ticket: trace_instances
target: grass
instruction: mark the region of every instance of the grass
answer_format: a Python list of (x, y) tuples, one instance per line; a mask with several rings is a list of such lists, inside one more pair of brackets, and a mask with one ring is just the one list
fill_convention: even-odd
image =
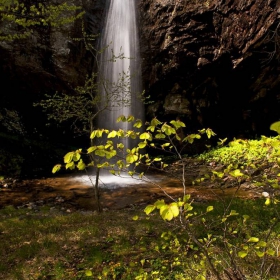
[[(88, 212), (78, 212), (62, 215), (54, 215), (45, 208), (38, 212), (8, 207), (0, 210), (0, 239), (1, 245), (0, 268), (0, 279), (7, 280), (28, 279), (191, 279), (205, 279), (203, 274), (207, 274), (207, 265), (198, 248), (189, 249), (185, 231), (179, 230), (176, 224), (164, 222), (156, 213), (148, 217), (143, 213), (143, 209), (127, 209), (116, 211), (110, 211), (99, 214)], [(240, 218), (245, 213), (250, 216), (250, 222), (245, 230), (240, 232), (234, 236), (235, 244), (244, 242), (250, 236), (256, 236), (265, 237), (270, 226), (270, 221), (274, 216), (273, 208), (267, 208), (263, 207), (264, 200), (235, 200), (231, 209), (238, 209)], [(211, 229), (197, 221), (196, 234), (200, 239), (210, 233), (216, 236), (223, 232), (216, 222), (223, 211), (223, 202), (214, 202), (213, 205), (215, 210), (209, 214), (208, 219), (211, 225)], [(262, 279), (277, 279), (277, 275), (280, 275), (279, 251), (280, 245), (280, 227), (278, 222), (271, 232), (269, 241), (278, 251), (267, 260), (269, 267), (269, 278)], [(248, 274), (259, 270), (262, 259), (257, 257), (253, 253), (245, 260), (241, 259), (237, 261)], [(218, 259), (223, 255), (222, 243), (213, 242), (214, 245), (211, 249), (213, 259)], [(206, 205), (202, 204), (195, 204), (194, 206), (197, 212), (202, 212)], [(238, 227), (238, 222), (229, 225)], [(261, 279), (256, 277), (246, 279)], [(162, 231), (167, 233), (162, 235)], [(212, 277), (206, 279), (216, 279)]]

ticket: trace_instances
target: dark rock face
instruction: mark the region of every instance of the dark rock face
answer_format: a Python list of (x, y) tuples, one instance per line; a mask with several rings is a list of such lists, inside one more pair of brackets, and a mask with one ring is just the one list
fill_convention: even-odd
[(280, 119), (280, 68), (279, 63), (280, 1), (262, 0), (205, 0), (201, 1), (193, 0), (139, 0), (140, 17), (141, 51), (142, 52), (144, 88), (154, 103), (147, 108), (148, 117), (156, 116), (162, 119), (174, 118), (178, 117), (188, 123), (189, 128), (210, 127), (217, 132), (227, 135), (241, 134), (245, 136), (251, 136), (269, 132), (269, 124)]

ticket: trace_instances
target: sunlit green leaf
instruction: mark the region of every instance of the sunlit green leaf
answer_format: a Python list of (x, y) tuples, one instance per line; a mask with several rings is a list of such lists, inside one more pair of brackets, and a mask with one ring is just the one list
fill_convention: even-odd
[(262, 247), (263, 247), (263, 248), (267, 246), (267, 243), (264, 241), (259, 241), (257, 244), (257, 246)]
[(108, 134), (107, 138), (115, 138), (117, 135), (117, 131), (114, 130), (112, 131)]
[(162, 133), (159, 133), (155, 135), (155, 138), (158, 139), (162, 139), (166, 138), (166, 135)]
[(74, 153), (76, 152), (68, 152), (64, 157), (64, 163), (70, 163), (73, 159)]
[(52, 170), (52, 173), (54, 173), (58, 172), (61, 168), (61, 164), (58, 164), (54, 166)]
[(276, 251), (271, 249), (268, 249), (266, 252), (268, 255), (273, 256), (276, 254)]
[(156, 209), (156, 206), (154, 205), (150, 205), (146, 206), (146, 208), (144, 210), (144, 212), (148, 215)]
[(81, 156), (81, 155), (79, 151), (75, 151), (77, 152), (74, 152), (72, 160), (75, 162), (80, 160)]
[(85, 272), (85, 276), (90, 277), (94, 276), (93, 275), (92, 271), (90, 270), (86, 270)]
[(255, 237), (250, 237), (248, 240), (249, 243), (255, 243), (259, 242), (259, 238)]
[(156, 208), (159, 209), (164, 205), (166, 205), (164, 201), (165, 200), (157, 200), (154, 205), (155, 205)]
[(162, 132), (163, 132), (167, 135), (169, 136), (173, 134), (176, 134), (176, 130), (172, 127), (168, 125), (166, 124), (167, 123), (163, 124), (161, 128)]
[(258, 257), (263, 257), (265, 254), (266, 253), (262, 251), (258, 251), (257, 249), (256, 254)]
[(126, 162), (130, 164), (133, 163), (138, 160), (138, 156), (134, 154), (128, 154), (126, 157)]
[(77, 167), (79, 170), (83, 170), (87, 167), (86, 166), (82, 159), (78, 162)]
[(174, 202), (169, 205), (169, 209), (173, 215), (174, 218), (178, 216), (180, 212), (178, 205), (176, 202)]
[(134, 127), (139, 128), (143, 127), (141, 126), (143, 125), (141, 120), (139, 119), (137, 119), (133, 126)]
[(161, 124), (163, 123), (158, 120), (159, 119), (154, 118), (153, 120), (152, 118), (151, 124), (152, 126), (156, 126)]
[(124, 144), (122, 143), (118, 143), (117, 146), (118, 149), (123, 149), (124, 148)]
[(271, 199), (270, 198), (266, 198), (265, 205), (267, 206), (271, 204)]
[(206, 212), (208, 212), (213, 211), (214, 207), (212, 206), (208, 206), (206, 210)]
[(230, 214), (228, 215), (231, 216), (236, 216), (240, 214), (235, 211), (237, 210), (231, 210)]
[(134, 121), (135, 117), (134, 119), (134, 116), (131, 115), (127, 117), (127, 122), (131, 122)]
[(241, 169), (237, 169), (231, 172), (230, 173), (231, 176), (236, 177), (240, 177), (244, 175), (240, 170)]
[(147, 144), (148, 143), (143, 142), (139, 142), (141, 143), (138, 143), (138, 147), (141, 149), (145, 148)]
[(96, 146), (91, 146), (93, 147), (89, 147), (87, 150), (88, 155), (89, 154), (95, 151), (97, 148)]
[(186, 127), (186, 125), (182, 122), (178, 120), (177, 121), (173, 120), (169, 122), (174, 126), (176, 130), (182, 127)]
[(280, 135), (280, 121), (276, 121), (278, 122), (274, 122), (274, 123), (270, 125), (270, 130), (272, 130), (276, 132)]
[(126, 121), (126, 117), (123, 115), (122, 115), (117, 118), (117, 122), (125, 122)]
[(75, 165), (73, 161), (71, 162), (66, 164), (65, 168), (68, 169), (73, 170), (75, 167)]
[(245, 258), (248, 254), (248, 252), (244, 251), (240, 251), (239, 253), (238, 251), (238, 256), (241, 258)]

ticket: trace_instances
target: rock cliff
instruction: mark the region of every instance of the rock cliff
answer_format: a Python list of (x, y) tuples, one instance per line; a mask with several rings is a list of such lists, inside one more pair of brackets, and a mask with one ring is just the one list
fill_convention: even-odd
[(141, 46), (143, 62), (143, 72), (144, 88), (154, 103), (147, 108), (147, 116), (155, 115), (162, 118), (179, 117), (188, 123), (190, 128), (195, 127), (210, 127), (220, 133), (235, 135), (253, 136), (257, 134), (268, 133), (268, 129), (271, 122), (279, 120), (280, 116), (280, 94), (279, 89), (280, 83), (279, 67), (280, 1), (263, 0), (141, 0), (139, 4), (141, 29)]

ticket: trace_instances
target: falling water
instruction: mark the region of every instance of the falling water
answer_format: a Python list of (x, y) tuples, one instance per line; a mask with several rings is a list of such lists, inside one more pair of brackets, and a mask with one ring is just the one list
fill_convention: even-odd
[[(142, 90), (141, 85), (141, 70), (139, 48), (139, 42), (137, 26), (136, 7), (136, 0), (108, 0), (108, 8), (103, 31), (101, 38), (101, 50), (99, 78), (101, 97), (101, 105), (100, 109), (106, 108), (98, 117), (98, 127), (111, 130), (120, 128), (126, 130), (132, 128), (130, 123), (116, 123), (117, 118), (121, 115), (127, 116), (132, 115), (136, 118), (143, 119), (143, 106), (140, 99)], [(128, 139), (125, 144), (129, 147)]]

